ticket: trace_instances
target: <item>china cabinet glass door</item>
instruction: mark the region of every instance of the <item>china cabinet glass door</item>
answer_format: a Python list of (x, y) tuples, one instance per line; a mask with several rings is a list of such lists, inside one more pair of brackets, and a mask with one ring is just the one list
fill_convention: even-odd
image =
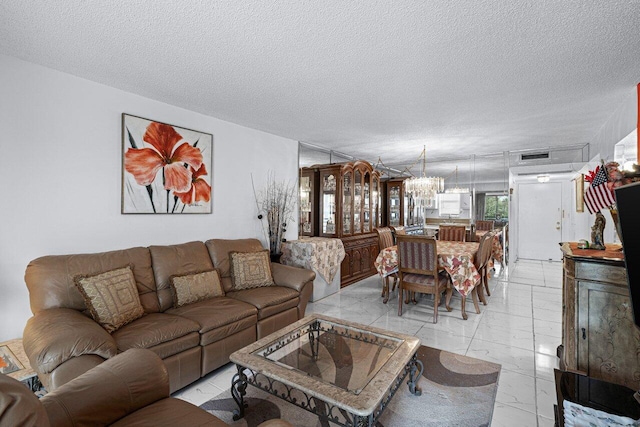
[(389, 193), (388, 201), (389, 203), (389, 226), (400, 226), (400, 218), (401, 214), (400, 209), (400, 187), (395, 183), (389, 183), (388, 191)]
[(373, 186), (372, 194), (373, 212), (374, 223), (373, 227), (375, 228), (380, 227), (381, 223), (381, 197), (379, 189), (379, 184), (380, 184), (378, 176), (374, 176), (372, 184)]
[(329, 173), (331, 174), (323, 174), (321, 183), (322, 187), (322, 232), (326, 235), (336, 235), (336, 175)]
[(371, 231), (371, 203), (370, 185), (371, 177), (369, 173), (365, 173), (364, 177), (363, 186), (364, 191), (363, 192), (363, 232), (367, 232)]
[(415, 198), (411, 195), (405, 195), (404, 200), (404, 220), (405, 226), (413, 226), (419, 224), (418, 217), (415, 204)]
[(352, 207), (353, 203), (352, 196), (352, 172), (346, 172), (343, 177), (343, 201), (342, 205), (343, 213), (343, 234), (352, 234)]
[(354, 204), (353, 217), (354, 225), (353, 230), (354, 234), (361, 233), (362, 231), (362, 225), (361, 221), (362, 215), (362, 175), (360, 171), (356, 170), (354, 173)]
[(304, 235), (312, 235), (312, 201), (313, 187), (312, 189), (313, 181), (311, 176), (300, 176), (300, 233)]

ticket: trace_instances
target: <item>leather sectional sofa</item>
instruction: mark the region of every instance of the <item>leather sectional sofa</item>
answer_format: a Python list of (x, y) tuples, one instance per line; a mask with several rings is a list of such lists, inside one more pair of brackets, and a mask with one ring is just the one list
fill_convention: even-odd
[[(149, 350), (131, 349), (112, 358), (46, 395), (39, 400), (27, 387), (10, 377), (0, 374), (0, 427), (20, 427), (115, 426), (200, 426), (219, 427), (228, 426), (223, 421), (211, 414), (185, 401), (170, 397), (168, 373), (160, 358)], [(284, 420), (273, 419), (263, 423), (258, 427), (294, 427)]]
[[(25, 275), (33, 316), (27, 323), (23, 337), (23, 346), (32, 366), (48, 392), (53, 390), (117, 354), (133, 348), (150, 349), (162, 359), (168, 370), (171, 394), (228, 362), (231, 353), (303, 317), (313, 290), (314, 271), (272, 263), (271, 268), (275, 286), (233, 290), (229, 256), (230, 252), (256, 252), (264, 249), (257, 239), (199, 241), (173, 245), (141, 247), (91, 254), (43, 256), (29, 263)], [(108, 332), (91, 317), (84, 300), (74, 281), (77, 277), (93, 275), (131, 265), (144, 315), (112, 333)], [(216, 297), (175, 308), (170, 283), (173, 276), (209, 271), (215, 268), (219, 271), (225, 295)]]

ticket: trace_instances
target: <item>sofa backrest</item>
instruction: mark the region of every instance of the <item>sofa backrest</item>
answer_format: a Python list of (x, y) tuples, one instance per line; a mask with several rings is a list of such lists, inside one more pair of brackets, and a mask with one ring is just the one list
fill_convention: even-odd
[(40, 257), (30, 262), (26, 270), (25, 279), (30, 295), (31, 310), (35, 314), (42, 310), (53, 308), (68, 308), (85, 311), (86, 307), (83, 297), (75, 285), (74, 278), (78, 276), (91, 276), (128, 265), (132, 266), (142, 304), (146, 313), (154, 313), (172, 308), (174, 303), (170, 285), (171, 276), (197, 273), (211, 270), (215, 267), (219, 270), (225, 291), (231, 291), (231, 279), (229, 257), (230, 251), (248, 252), (265, 250), (260, 241), (256, 239), (211, 239), (204, 243), (199, 241), (173, 245), (141, 247), (91, 254), (57, 255)]
[(222, 283), (226, 292), (231, 290), (231, 278), (229, 258), (229, 252), (233, 251), (244, 252), (251, 252), (264, 250), (264, 248), (258, 239), (235, 239), (231, 240), (221, 239), (210, 239), (205, 242), (206, 247), (213, 263), (220, 273)]
[(160, 306), (160, 310), (164, 311), (173, 307), (174, 303), (170, 285), (171, 276), (181, 275), (204, 272), (212, 270), (214, 266), (204, 243), (199, 241), (195, 241), (181, 244), (161, 246), (150, 246), (149, 249), (153, 265), (153, 271), (157, 288), (157, 295)]
[(137, 285), (140, 299), (146, 313), (151, 313), (160, 311), (149, 249), (141, 247), (91, 254), (64, 255), (44, 256), (31, 261), (26, 269), (25, 280), (29, 290), (31, 310), (35, 314), (40, 311), (51, 308), (69, 308), (84, 311), (86, 307), (82, 296), (75, 284), (74, 278), (78, 276), (91, 276), (129, 265), (133, 266), (133, 271)]

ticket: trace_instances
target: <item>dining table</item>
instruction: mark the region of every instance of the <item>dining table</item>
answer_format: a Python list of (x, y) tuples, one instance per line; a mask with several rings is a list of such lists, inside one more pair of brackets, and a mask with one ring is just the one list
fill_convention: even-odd
[[(479, 246), (479, 242), (437, 241), (437, 251), (439, 267), (443, 269), (450, 275), (453, 287), (464, 297), (470, 294), (480, 281), (480, 275), (474, 264), (474, 261), (478, 251)], [(389, 296), (389, 290), (385, 283), (385, 277), (398, 272), (398, 255), (397, 246), (395, 245), (390, 247), (382, 249), (378, 255), (374, 263), (375, 267), (379, 274), (383, 279), (383, 286), (386, 290), (386, 294), (383, 302), (387, 303)]]

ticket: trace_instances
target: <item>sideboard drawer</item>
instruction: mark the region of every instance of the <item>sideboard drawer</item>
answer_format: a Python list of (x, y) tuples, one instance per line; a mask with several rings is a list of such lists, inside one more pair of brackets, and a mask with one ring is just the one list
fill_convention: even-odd
[(575, 265), (575, 277), (578, 279), (593, 281), (600, 281), (620, 285), (627, 286), (627, 280), (626, 271), (624, 267), (601, 264), (590, 262), (577, 262)]

